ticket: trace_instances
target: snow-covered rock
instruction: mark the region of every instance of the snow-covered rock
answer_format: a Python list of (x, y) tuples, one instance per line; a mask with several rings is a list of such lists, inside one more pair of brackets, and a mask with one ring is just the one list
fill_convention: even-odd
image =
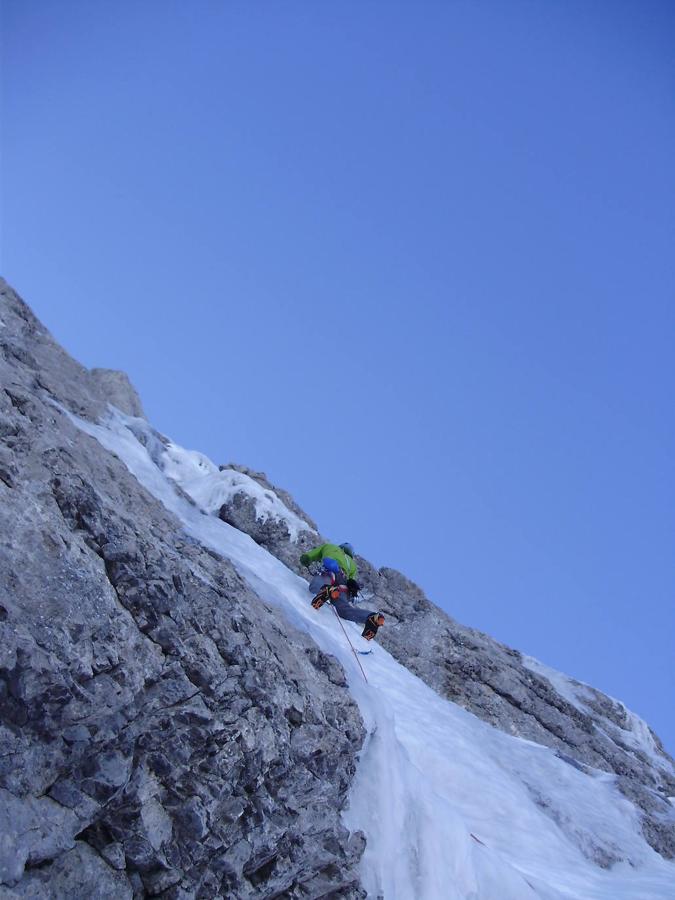
[[(462, 625), (431, 603), (419, 587), (396, 570), (385, 567), (378, 570), (360, 555), (358, 560), (363, 602), (386, 613), (387, 625), (378, 635), (378, 641), (400, 662), (440, 694), (508, 734), (536, 742), (554, 750), (566, 763), (615, 774), (617, 787), (640, 808), (643, 834), (652, 847), (669, 859), (675, 858), (675, 823), (668, 797), (675, 793), (675, 765), (650, 727), (619, 701), (561, 674), (476, 630)], [(295, 540), (286, 528), (269, 529), (261, 539), (252, 497), (247, 501), (239, 494), (243, 514), (233, 517), (231, 511), (227, 520), (251, 536), (297, 573), (301, 573), (298, 561), (303, 550), (326, 539), (312, 532), (302, 532)], [(191, 484), (179, 478), (178, 483), (199, 502)], [(278, 490), (267, 482), (267, 493)], [(423, 642), (418, 639), (420, 632), (429, 636)], [(303, 510), (296, 508), (296, 515), (304, 517)]]
[[(448, 618), (400, 573), (358, 560), (367, 592), (389, 617), (372, 655), (356, 660), (329, 606), (314, 612), (296, 562), (305, 545), (321, 540), (311, 519), (260, 473), (217, 465), (155, 432), (126, 392), (126, 410), (109, 406), (110, 384), (70, 360), (7, 285), (0, 285), (0, 585), (0, 898), (34, 897), (301, 898), (381, 896), (388, 900), (672, 900), (675, 777), (672, 762), (648, 727), (617, 702)], [(436, 640), (420, 648), (406, 623), (414, 616), (433, 624)], [(345, 623), (353, 641), (359, 631)]]

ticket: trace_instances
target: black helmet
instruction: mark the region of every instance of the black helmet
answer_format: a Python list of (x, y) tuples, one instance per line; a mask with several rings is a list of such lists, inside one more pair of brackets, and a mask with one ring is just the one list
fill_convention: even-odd
[(354, 549), (350, 542), (345, 542), (339, 545), (342, 550), (349, 556), (353, 558), (354, 556)]

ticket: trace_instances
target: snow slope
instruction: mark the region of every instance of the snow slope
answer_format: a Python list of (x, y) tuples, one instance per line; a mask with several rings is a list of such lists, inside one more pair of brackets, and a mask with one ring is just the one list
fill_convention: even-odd
[[(637, 810), (615, 787), (614, 777), (598, 771), (589, 776), (566, 763), (545, 747), (501, 733), (437, 694), (377, 645), (371, 655), (359, 658), (367, 674), (367, 684), (330, 607), (315, 612), (310, 606), (306, 583), (246, 535), (209, 514), (229, 488), (206, 457), (171, 444), (159, 449), (146, 422), (113, 411), (105, 422), (97, 426), (68, 414), (73, 421), (124, 462), (134, 476), (182, 522), (186, 533), (231, 560), (261, 598), (281, 607), (292, 624), (309, 632), (320, 647), (340, 659), (368, 730), (345, 819), (348, 828), (364, 830), (368, 842), (361, 875), (370, 897), (391, 900), (622, 900), (673, 900), (675, 896), (675, 864), (664, 861), (642, 838)], [(286, 515), (269, 494), (262, 514)], [(357, 627), (344, 623), (353, 639), (360, 640)], [(196, 501), (194, 506), (176, 488), (176, 483)]]

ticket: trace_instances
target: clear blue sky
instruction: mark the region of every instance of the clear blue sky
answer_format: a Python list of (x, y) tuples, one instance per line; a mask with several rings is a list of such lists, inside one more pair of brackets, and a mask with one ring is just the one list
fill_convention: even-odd
[(184, 445), (264, 470), (315, 516), (326, 536), (351, 541), (367, 558), (405, 571), (452, 615), (623, 700), (649, 721), (674, 751), (674, 643), (675, 433), (673, 415), (675, 303), (675, 5), (655, 0), (576, 2), (175, 2), (4, 1), (3, 6), (3, 272), (63, 344), (86, 365), (123, 368), (137, 385), (152, 423)]

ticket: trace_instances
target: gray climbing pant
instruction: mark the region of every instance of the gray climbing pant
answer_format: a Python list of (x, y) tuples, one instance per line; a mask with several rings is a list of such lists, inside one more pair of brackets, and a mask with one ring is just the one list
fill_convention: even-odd
[[(364, 624), (370, 615), (374, 615), (374, 611), (367, 611), (356, 607), (344, 596), (340, 596), (340, 598), (331, 602), (340, 617), (340, 618), (352, 621), (359, 624)], [(331, 583), (331, 578), (330, 574), (320, 573), (312, 577), (309, 586), (309, 590), (313, 598), (318, 593), (323, 586)]]

